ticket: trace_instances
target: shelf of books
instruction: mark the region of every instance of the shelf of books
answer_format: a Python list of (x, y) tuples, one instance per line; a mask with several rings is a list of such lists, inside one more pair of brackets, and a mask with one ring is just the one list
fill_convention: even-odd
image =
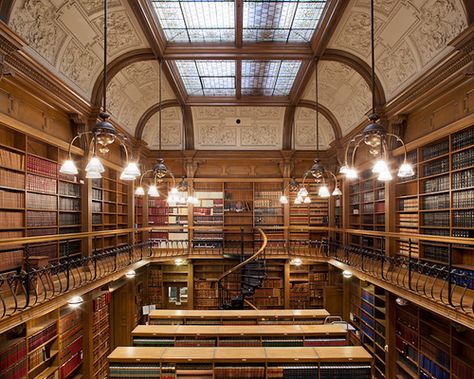
[(26, 330), (26, 324), (22, 324), (0, 335), (0, 377), (12, 379), (21, 378), (27, 378), (28, 374), (27, 355)]
[(224, 225), (231, 228), (242, 227), (242, 235), (240, 230), (232, 230), (228, 229), (224, 231), (224, 250), (228, 253), (240, 254), (241, 238), (243, 238), (244, 246), (244, 253), (250, 254), (253, 249), (253, 212), (254, 208), (253, 197), (253, 182), (230, 182), (224, 184)]
[(28, 378), (35, 378), (45, 372), (55, 373), (58, 378), (59, 367), (60, 361), (59, 356), (58, 309), (45, 315), (27, 322), (26, 338), (27, 346)]
[(351, 284), (351, 293), (350, 316), (352, 322), (358, 333), (357, 338), (360, 342), (374, 357), (375, 379), (386, 378), (386, 294), (385, 290), (354, 278)]
[[(61, 233), (72, 233), (81, 231), (81, 216), (80, 183), (77, 177), (59, 174), (58, 161), (65, 157), (66, 153), (56, 147), (30, 137), (1, 125), (0, 130), (0, 220), (0, 238), (11, 238), (29, 236), (49, 235)], [(70, 241), (66, 243), (46, 243), (29, 245), (29, 256), (41, 261), (55, 261), (68, 255), (72, 256), (81, 254), (80, 241)], [(13, 270), (23, 265), (23, 250), (18, 246), (2, 248), (0, 271)]]
[[(254, 183), (254, 217), (255, 227), (259, 227), (263, 229), (267, 236), (268, 240), (268, 248), (267, 253), (273, 254), (282, 254), (286, 253), (285, 248), (285, 234), (283, 228), (285, 224), (284, 219), (284, 205), (280, 203), (280, 198), (283, 194), (283, 182), (276, 182), (274, 183), (268, 182), (258, 183)], [(260, 233), (255, 232), (254, 236), (255, 244), (257, 248), (262, 245), (263, 241)]]
[(221, 262), (207, 261), (202, 262), (200, 261), (194, 263), (193, 267), (194, 273), (194, 293), (193, 298), (194, 304), (194, 309), (202, 310), (211, 309), (219, 309), (219, 305), (217, 278), (227, 270), (232, 267), (232, 264), (225, 264)]
[[(349, 181), (349, 203), (350, 207), (349, 224), (350, 228), (356, 229), (380, 231), (385, 231), (385, 182), (377, 180), (377, 177), (369, 170), (365, 170), (360, 174), (358, 179)], [(355, 246), (360, 247), (369, 248), (379, 253), (385, 253), (385, 240), (381, 238), (355, 235), (349, 235), (350, 243)]]
[(159, 197), (153, 197), (147, 196), (146, 199), (148, 207), (148, 227), (157, 227), (157, 229), (149, 232), (149, 238), (153, 240), (168, 240), (168, 232), (160, 229), (160, 227), (164, 227), (168, 225), (168, 214), (169, 212), (167, 200), (168, 190), (166, 182), (162, 182), (156, 184), (159, 193)]
[(262, 286), (256, 289), (253, 297), (251, 300), (255, 306), (259, 309), (284, 308), (285, 295), (284, 278), (284, 262), (278, 262), (278, 260), (271, 260), (266, 265), (266, 276), (263, 281)]
[(309, 265), (305, 264), (300, 266), (290, 265), (290, 274), (289, 278), (290, 294), (290, 309), (309, 309), (313, 308), (318, 309), (323, 309), (325, 306), (325, 289), (329, 284), (329, 268), (327, 264), (313, 264)]
[(193, 224), (194, 228), (192, 240), (194, 248), (206, 250), (211, 249), (223, 249), (224, 235), (223, 231), (224, 223), (224, 195), (222, 183), (210, 183), (196, 182), (194, 185), (195, 196), (199, 199), (199, 204), (193, 207)]
[(146, 279), (147, 272), (146, 267), (142, 269), (137, 271), (137, 274), (135, 278), (134, 289), (134, 321), (133, 325), (136, 326), (142, 323), (144, 323), (143, 306), (150, 304), (145, 302), (145, 298), (146, 294), (145, 285), (147, 278)]
[[(308, 185), (308, 191), (311, 198), (311, 202), (309, 205), (309, 227), (327, 227), (329, 223), (329, 198), (324, 198), (320, 197), (318, 193), (321, 185), (322, 184), (311, 181)], [(314, 230), (311, 231), (309, 236), (311, 240), (321, 240), (327, 238), (327, 232), (323, 232)]]
[[(470, 238), (474, 237), (474, 126), (454, 133), (410, 152), (409, 161), (417, 167), (417, 173), (414, 177), (398, 181), (396, 194), (398, 203), (397, 223), (399, 231), (418, 233), (440, 236), (448, 236)], [(412, 257), (432, 263), (448, 263), (448, 246), (440, 243), (435, 243), (411, 241)], [(453, 245), (452, 264), (461, 269), (472, 269), (474, 265), (474, 253), (471, 248), (459, 245)], [(399, 244), (398, 254), (408, 255), (408, 240), (401, 240)]]
[[(140, 196), (134, 195), (134, 199), (135, 221), (135, 228), (139, 229), (140, 228), (144, 227), (145, 223), (144, 214), (145, 214), (144, 203), (145, 201), (144, 196)], [(140, 242), (144, 240), (144, 235), (143, 237), (144, 232), (137, 232), (135, 235), (135, 240), (136, 242)]]
[[(168, 236), (169, 240), (179, 244), (180, 248), (185, 248), (188, 246), (189, 236), (188, 230), (187, 228), (189, 223), (188, 220), (189, 208), (186, 202), (188, 193), (186, 192), (179, 192), (179, 200), (176, 204), (168, 205), (168, 218), (167, 223), (170, 227), (174, 227), (174, 229), (169, 231)], [(168, 192), (170, 189), (171, 183), (168, 183)]]
[(59, 327), (59, 331), (60, 337), (59, 341), (60, 369), (60, 376), (62, 379), (71, 378), (81, 373), (83, 358), (83, 328), (82, 311), (79, 309), (72, 309), (66, 305), (60, 310)]
[[(128, 199), (130, 187), (129, 184), (119, 179), (119, 174), (116, 170), (106, 167), (105, 171), (100, 179), (92, 179), (92, 226), (94, 231), (111, 230), (124, 228), (128, 228)], [(122, 245), (128, 243), (128, 234), (121, 234), (116, 236), (107, 236), (94, 238), (94, 247), (96, 251)]]
[(474, 335), (472, 330), (461, 327), (457, 324), (420, 308), (413, 304), (401, 307), (397, 304), (395, 309), (396, 327), (396, 374), (401, 378), (436, 378), (447, 379), (451, 378), (458, 379), (464, 378), (469, 379), (474, 377), (474, 360), (472, 356), (472, 342)]
[(289, 195), (289, 225), (293, 228), (290, 229), (288, 239), (289, 237), (290, 242), (304, 242), (309, 240), (309, 234), (308, 230), (298, 230), (298, 227), (305, 227), (309, 226), (309, 205), (305, 203), (295, 204), (295, 200), (298, 195), (299, 188), (294, 190), (290, 188)]
[(110, 352), (110, 301), (111, 295), (108, 291), (101, 294), (92, 300), (92, 340), (91, 344), (92, 356), (92, 367), (90, 367), (93, 379), (100, 379), (108, 377), (108, 362), (107, 357)]
[(155, 305), (158, 309), (162, 307), (163, 291), (163, 274), (162, 270), (161, 265), (151, 264), (147, 267), (146, 296), (146, 304)]

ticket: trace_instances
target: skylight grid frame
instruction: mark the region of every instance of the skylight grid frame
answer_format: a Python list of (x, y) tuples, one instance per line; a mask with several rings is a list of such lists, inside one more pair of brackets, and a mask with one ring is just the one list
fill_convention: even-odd
[(242, 60), (242, 86), (241, 91), (243, 96), (288, 96), (290, 93), (302, 63), (301, 61), (291, 60)]
[(279, 42), (310, 43), (327, 3), (327, 0), (244, 0), (243, 21), (243, 42)]
[(187, 93), (190, 96), (236, 96), (236, 62), (233, 60), (177, 60), (175, 64), (183, 83)]
[(200, 43), (235, 42), (235, 0), (151, 0), (154, 9), (166, 38), (167, 42), (190, 43)]

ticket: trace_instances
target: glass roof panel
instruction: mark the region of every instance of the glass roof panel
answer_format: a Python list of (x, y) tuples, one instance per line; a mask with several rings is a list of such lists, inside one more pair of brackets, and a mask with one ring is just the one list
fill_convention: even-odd
[(227, 60), (212, 60), (208, 61), (198, 60), (180, 60), (175, 62), (180, 75), (187, 92), (191, 96), (235, 96), (236, 92), (236, 66), (235, 61)]
[(328, 0), (244, 0), (243, 29), (243, 40), (249, 42), (275, 41), (276, 42), (309, 42), (315, 30), (327, 1)]
[(242, 62), (242, 87), (241, 91), (243, 96), (253, 96), (257, 95), (264, 96), (287, 96), (290, 92), (298, 72), (301, 65), (301, 61), (266, 60), (268, 61), (246, 60)]
[(152, 0), (152, 4), (165, 35), (167, 42), (233, 42), (235, 39), (235, 25), (234, 0)]

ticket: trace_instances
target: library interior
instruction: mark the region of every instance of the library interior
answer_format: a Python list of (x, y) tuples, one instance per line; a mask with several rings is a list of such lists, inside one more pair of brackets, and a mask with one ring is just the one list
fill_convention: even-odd
[(0, 379), (223, 379), (474, 379), (474, 0), (0, 0)]

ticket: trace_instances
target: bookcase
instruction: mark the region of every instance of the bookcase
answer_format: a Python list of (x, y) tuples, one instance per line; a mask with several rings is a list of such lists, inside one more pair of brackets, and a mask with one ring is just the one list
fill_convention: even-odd
[[(377, 176), (369, 169), (360, 173), (359, 178), (349, 182), (349, 204), (350, 208), (349, 217), (349, 224), (350, 228), (356, 229), (380, 231), (385, 231), (385, 182), (377, 180)], [(365, 236), (349, 235), (349, 243), (355, 246), (369, 248), (376, 252), (381, 253), (385, 253), (385, 240), (380, 238)]]
[(420, 308), (413, 304), (405, 306), (395, 305), (396, 337), (396, 374), (402, 378), (439, 378), (470, 379), (474, 377), (474, 361), (472, 355), (472, 341), (474, 337), (473, 331)]
[(386, 322), (386, 294), (385, 290), (357, 279), (353, 278), (351, 286), (350, 318), (358, 333), (357, 339), (374, 356), (375, 378), (386, 378)]
[(72, 309), (67, 306), (60, 309), (59, 328), (60, 340), (59, 338), (60, 364), (60, 378), (73, 378), (76, 374), (80, 374), (83, 361), (83, 341), (84, 337), (83, 330), (83, 326), (82, 311), (79, 309)]
[(160, 227), (168, 226), (168, 212), (169, 214), (168, 204), (166, 200), (168, 193), (167, 182), (156, 183), (156, 185), (160, 195), (159, 197), (150, 197), (145, 194), (148, 208), (148, 227), (157, 227), (157, 230), (152, 230), (149, 234), (149, 238), (153, 240), (157, 240), (168, 239), (168, 232), (163, 230), (159, 230)]
[[(253, 182), (229, 182), (224, 184), (224, 225), (227, 227), (242, 227), (244, 246), (245, 252), (253, 249), (254, 202), (253, 195)], [(238, 230), (228, 230), (224, 230), (224, 249), (228, 252), (239, 253), (240, 249), (241, 232)]]
[(266, 263), (266, 276), (261, 287), (256, 289), (252, 300), (253, 304), (259, 309), (283, 308), (285, 303), (285, 294), (284, 271), (285, 267), (283, 262), (275, 261), (271, 260)]
[[(403, 180), (398, 180), (396, 187), (396, 196), (398, 204), (397, 221), (398, 230), (402, 232), (428, 234), (438, 236), (448, 236), (470, 238), (474, 237), (474, 126), (466, 129), (453, 133), (409, 152), (408, 160), (416, 166), (416, 176)], [(421, 242), (414, 240), (412, 244), (412, 257), (428, 262), (437, 263), (448, 263), (448, 245), (440, 243)], [(452, 264), (461, 269), (472, 269), (474, 262), (474, 255), (471, 248), (459, 245), (453, 245)], [(400, 240), (397, 252), (402, 255), (408, 255), (408, 241)]]
[(289, 303), (291, 309), (307, 309), (305, 308), (321, 309), (325, 308), (325, 291), (329, 285), (329, 266), (324, 263), (319, 264), (306, 264), (298, 266), (292, 265), (290, 263), (289, 280), (289, 289), (290, 299)]
[[(64, 175), (59, 173), (58, 162), (66, 156), (66, 152), (56, 147), (4, 126), (0, 126), (0, 238), (11, 238), (29, 236), (49, 235), (61, 233), (72, 233), (81, 231), (81, 191), (79, 179), (75, 176)], [(44, 257), (51, 261), (81, 254), (81, 242), (79, 240), (59, 243), (53, 242), (29, 245), (29, 254), (33, 257)], [(17, 246), (2, 248), (0, 271), (13, 270), (23, 265), (23, 252), (21, 247)]]
[[(188, 222), (188, 218), (189, 208), (186, 202), (188, 193), (186, 192), (180, 192), (179, 201), (176, 205), (168, 205), (168, 218), (167, 223), (170, 227), (174, 227), (174, 229), (169, 231), (168, 236), (169, 241), (181, 241), (182, 247), (187, 247), (189, 238), (188, 229), (187, 230)], [(171, 189), (171, 183), (168, 183), (168, 193)]]
[(92, 365), (91, 370), (93, 379), (100, 379), (108, 377), (108, 362), (107, 357), (110, 351), (110, 301), (111, 295), (108, 291), (100, 294), (92, 300), (92, 341), (90, 341), (92, 354)]
[[(130, 185), (119, 179), (120, 173), (116, 170), (106, 166), (105, 171), (100, 179), (92, 179), (92, 226), (94, 231), (111, 230), (122, 228), (128, 228), (129, 224), (128, 219), (128, 200)], [(129, 242), (127, 233), (114, 236), (95, 237), (94, 242), (94, 246), (96, 251), (123, 245)]]
[[(278, 253), (284, 253), (285, 234), (283, 228), (285, 224), (284, 211), (284, 205), (280, 203), (280, 198), (283, 194), (283, 182), (256, 182), (254, 185), (254, 213), (255, 227), (259, 227), (263, 229), (267, 235), (269, 251), (273, 254)], [(255, 233), (254, 236), (256, 247), (260, 247), (263, 241), (260, 233)]]
[(145, 293), (146, 299), (146, 304), (152, 305), (156, 305), (157, 309), (162, 307), (163, 293), (163, 275), (161, 265), (151, 264), (146, 267), (147, 272), (146, 281), (146, 289)]
[[(201, 248), (206, 249), (223, 248), (224, 236), (223, 230), (224, 224), (224, 200), (223, 183), (210, 183), (196, 182), (194, 185), (195, 195), (199, 200), (199, 204), (193, 207), (193, 224), (195, 229), (193, 233), (193, 247), (198, 249)], [(200, 227), (208, 227), (205, 229), (198, 230)]]
[[(144, 205), (145, 201), (144, 196), (138, 196), (134, 194), (134, 204), (135, 224), (135, 228), (139, 229), (144, 227), (146, 223), (145, 216), (145, 214), (148, 210), (148, 206), (145, 211)], [(144, 238), (143, 233), (145, 232), (137, 232), (135, 235), (135, 241), (138, 242), (142, 242)]]

